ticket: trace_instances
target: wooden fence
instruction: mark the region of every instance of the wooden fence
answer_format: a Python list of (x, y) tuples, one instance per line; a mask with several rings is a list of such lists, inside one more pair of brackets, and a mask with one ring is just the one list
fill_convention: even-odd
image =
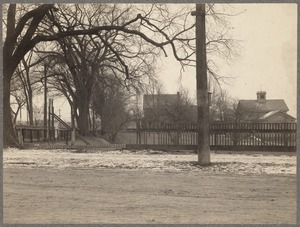
[[(210, 124), (209, 128), (210, 132), (210, 144), (212, 150), (233, 150), (278, 151), (296, 151), (296, 123), (225, 123), (218, 123), (216, 124)], [(197, 146), (197, 124), (192, 124), (146, 123), (144, 122), (135, 129), (126, 129), (119, 133), (122, 138), (128, 137), (126, 141), (121, 142), (126, 144), (126, 148), (140, 148), (163, 149), (174, 149), (195, 150)], [(67, 129), (49, 129), (49, 140), (47, 138), (47, 128), (42, 127), (16, 126), (16, 130), (23, 142), (31, 142), (65, 140), (67, 144), (71, 137), (71, 130)]]
[(47, 141), (66, 140), (66, 142), (71, 139), (71, 131), (67, 129), (56, 129), (52, 128), (48, 129), (47, 133), (47, 128), (43, 127), (32, 126), (20, 125), (16, 125), (15, 129), (17, 133), (18, 137), (22, 139), (22, 142), (36, 142)]
[[(212, 150), (247, 150), (280, 151), (296, 151), (296, 123), (215, 123), (209, 125), (210, 135), (210, 144)], [(136, 134), (135, 146), (147, 148), (153, 148), (196, 149), (197, 143), (197, 124), (180, 124), (158, 123), (146, 123), (144, 122), (137, 127), (137, 129), (131, 130), (127, 130)]]

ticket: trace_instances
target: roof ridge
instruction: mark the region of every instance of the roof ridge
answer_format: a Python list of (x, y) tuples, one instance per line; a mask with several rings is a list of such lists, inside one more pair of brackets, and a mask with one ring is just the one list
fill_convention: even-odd
[(259, 118), (262, 120), (263, 119), (267, 119), (274, 115), (279, 113), (287, 116), (293, 119), (297, 119), (296, 118), (289, 114), (283, 111), (279, 110), (275, 110), (268, 112)]

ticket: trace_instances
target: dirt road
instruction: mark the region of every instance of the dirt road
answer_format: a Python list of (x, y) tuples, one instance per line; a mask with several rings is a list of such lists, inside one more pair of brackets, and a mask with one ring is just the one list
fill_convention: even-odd
[(64, 169), (42, 168), (26, 168), (9, 166), (4, 168), (4, 223), (14, 224), (18, 223), (29, 224), (63, 223), (67, 224), (110, 223), (132, 223), (137, 224), (150, 223), (154, 224), (167, 223), (177, 224), (184, 223), (222, 223), (232, 224), (291, 223), (296, 223), (296, 175), (265, 175), (251, 174), (241, 175), (229, 173), (224, 174), (196, 172), (171, 172), (165, 171), (159, 172), (143, 170), (108, 169), (91, 169), (69, 168)]

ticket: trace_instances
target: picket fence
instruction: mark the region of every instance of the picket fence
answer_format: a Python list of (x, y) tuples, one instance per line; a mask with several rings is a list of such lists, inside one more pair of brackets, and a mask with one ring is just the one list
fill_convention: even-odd
[[(213, 123), (209, 125), (210, 139), (210, 144), (211, 150), (229, 150), (236, 151), (240, 150), (255, 151), (296, 151), (296, 135), (297, 127), (296, 123)], [(121, 136), (127, 137), (129, 133), (133, 139), (129, 142), (124, 142), (127, 148), (164, 149), (196, 150), (197, 146), (197, 124), (153, 123), (142, 122), (134, 129), (125, 129), (120, 132)], [(16, 130), (24, 142), (41, 142), (46, 140), (48, 130), (43, 127), (17, 126)], [(71, 131), (67, 129), (62, 129), (56, 130), (52, 129), (48, 132), (50, 141), (65, 140), (67, 145), (71, 135)]]
[[(246, 150), (269, 151), (296, 151), (296, 133), (297, 127), (296, 123), (213, 123), (209, 125), (210, 137), (210, 145), (212, 150)], [(197, 124), (183, 124), (161, 123), (156, 123), (142, 122), (136, 129), (126, 130), (136, 133), (136, 141), (131, 145), (143, 148), (153, 148), (196, 149), (197, 143)]]

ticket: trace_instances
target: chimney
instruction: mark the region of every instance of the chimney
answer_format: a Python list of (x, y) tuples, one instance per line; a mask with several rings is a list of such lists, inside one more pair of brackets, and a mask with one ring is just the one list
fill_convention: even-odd
[(260, 103), (265, 103), (266, 101), (266, 92), (264, 91), (259, 91), (255, 94), (257, 94), (257, 102)]

